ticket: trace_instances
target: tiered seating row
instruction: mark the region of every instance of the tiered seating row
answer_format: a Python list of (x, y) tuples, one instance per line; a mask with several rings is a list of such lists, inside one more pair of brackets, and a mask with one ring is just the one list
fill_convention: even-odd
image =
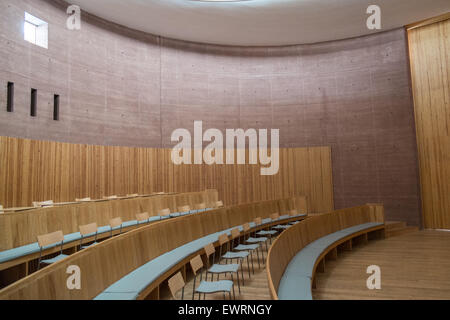
[[(39, 253), (40, 248), (37, 242), (34, 243), (0, 252), (0, 264), (20, 258), (26, 256)], [(136, 220), (132, 220), (123, 222), (122, 227), (119, 226), (111, 228), (110, 226), (103, 226), (99, 227), (97, 232), (98, 238), (106, 237), (113, 231), (117, 231), (122, 228), (123, 230), (127, 230), (129, 228), (144, 225)], [(149, 218), (149, 222), (154, 222), (171, 218), (178, 217), (190, 214), (206, 211), (212, 210), (214, 208), (205, 208), (207, 209), (195, 210), (191, 210), (187, 212), (179, 212), (171, 213), (170, 216), (153, 216)], [(82, 237), (79, 231), (71, 234), (64, 235), (64, 241), (66, 247), (73, 246), (68, 244), (79, 241)], [(56, 244), (50, 245), (44, 248), (46, 252), (49, 252), (48, 249), (56, 248), (60, 245), (57, 242)], [(91, 237), (95, 236), (92, 233)]]
[(362, 237), (362, 240), (367, 241), (369, 233), (377, 233), (383, 235), (384, 225), (384, 210), (382, 205), (368, 205), (359, 207), (340, 210), (330, 213), (312, 217), (295, 225), (282, 234), (272, 245), (267, 258), (267, 271), (272, 299), (295, 300), (312, 300), (311, 287), (314, 283), (316, 270), (319, 265), (324, 268), (326, 255), (334, 259), (337, 257), (337, 247), (344, 244), (351, 249), (352, 239)]
[[(189, 260), (194, 256), (202, 253), (204, 247), (209, 244), (216, 242), (220, 235), (225, 233), (230, 237), (232, 227), (206, 236), (183, 245), (154, 259), (140, 267), (116, 282), (95, 298), (95, 300), (136, 300), (145, 289), (164, 275), (168, 271), (177, 266), (180, 268), (180, 262)], [(305, 218), (307, 214), (298, 214), (291, 216), (287, 215), (281, 216), (276, 221), (269, 218), (263, 219), (263, 223), (257, 227), (254, 222), (250, 222), (250, 227), (260, 229), (275, 225), (281, 222)], [(243, 226), (238, 226), (241, 233), (243, 233)]]
[[(285, 213), (293, 210), (306, 211), (306, 200), (303, 196), (289, 199), (268, 201), (257, 203), (217, 209), (211, 211), (182, 216), (178, 218), (153, 223), (104, 241), (74, 254), (24, 278), (0, 291), (0, 299), (93, 299), (115, 283), (143, 265), (177, 248), (204, 237), (233, 227), (240, 226), (259, 217), (266, 218), (275, 212)], [(71, 290), (67, 288), (67, 267), (77, 265), (81, 271), (81, 290)], [(156, 297), (157, 287), (152, 291), (143, 290), (152, 297)], [(159, 278), (161, 282), (169, 277), (172, 269)], [(158, 286), (158, 280), (150, 285)]]

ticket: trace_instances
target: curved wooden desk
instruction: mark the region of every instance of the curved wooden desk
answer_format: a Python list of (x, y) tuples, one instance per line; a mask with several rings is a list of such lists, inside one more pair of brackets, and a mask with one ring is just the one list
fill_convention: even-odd
[[(204, 213), (198, 213), (156, 223), (136, 229), (83, 250), (72, 255), (12, 284), (0, 291), (0, 299), (92, 299), (96, 297), (113, 284), (135, 270), (152, 260), (188, 243), (211, 234), (252, 221), (257, 217), (267, 218), (274, 212), (284, 213), (293, 210), (305, 211), (306, 199), (302, 197), (281, 200), (276, 200), (217, 209)], [(81, 290), (69, 290), (66, 285), (68, 276), (67, 268), (73, 265), (79, 266), (81, 273)], [(158, 287), (151, 287), (158, 285), (170, 275), (171, 270), (168, 270), (142, 292), (142, 297), (149, 296), (153, 298), (158, 298)], [(171, 268), (182, 268), (183, 261)]]
[(295, 225), (282, 233), (274, 242), (269, 251), (267, 258), (267, 273), (271, 297), (276, 300), (280, 299), (291, 300), (312, 300), (311, 288), (315, 281), (315, 273), (317, 269), (324, 270), (326, 258), (337, 259), (337, 246), (343, 246), (347, 249), (351, 249), (353, 239), (357, 239), (367, 242), (370, 236), (384, 237), (384, 210), (382, 205), (376, 204), (369, 204), (364, 206), (340, 210), (333, 212), (312, 217)]

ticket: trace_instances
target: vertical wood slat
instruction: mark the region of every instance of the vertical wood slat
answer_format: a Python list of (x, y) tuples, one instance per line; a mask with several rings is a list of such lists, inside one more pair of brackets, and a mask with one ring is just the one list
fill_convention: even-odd
[(260, 176), (261, 165), (205, 165), (174, 165), (171, 161), (171, 149), (136, 148), (83, 145), (0, 137), (0, 203), (5, 207), (15, 207), (28, 206), (34, 201), (54, 200), (56, 202), (68, 202), (78, 198), (90, 197), (95, 200), (109, 195), (146, 194), (157, 192), (195, 192), (207, 189), (217, 189), (221, 200), (227, 205), (232, 205), (304, 195), (308, 197), (311, 212), (327, 212), (333, 210), (333, 196), (331, 156), (331, 147), (323, 147), (280, 149), (279, 170), (278, 174), (273, 176)]
[(422, 197), (422, 209), (425, 228), (450, 229), (450, 104), (450, 18), (444, 21), (408, 30), (408, 40), (409, 44), (412, 86), (414, 101), (421, 187)]

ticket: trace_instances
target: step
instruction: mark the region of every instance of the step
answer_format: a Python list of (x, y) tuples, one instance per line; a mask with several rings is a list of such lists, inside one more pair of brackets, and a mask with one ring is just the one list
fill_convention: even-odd
[(407, 227), (407, 226), (406, 222), (398, 221), (388, 221), (385, 223), (385, 227), (386, 231), (393, 229), (399, 228), (403, 228)]
[(418, 231), (419, 229), (418, 227), (414, 226), (406, 226), (408, 227), (403, 227), (395, 228), (388, 230), (385, 231), (386, 238), (398, 236), (413, 232)]

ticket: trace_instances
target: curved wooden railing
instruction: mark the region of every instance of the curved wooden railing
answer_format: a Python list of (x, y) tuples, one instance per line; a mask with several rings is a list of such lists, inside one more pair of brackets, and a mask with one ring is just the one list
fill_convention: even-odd
[[(142, 227), (105, 241), (76, 253), (33, 274), (16, 282), (0, 291), (0, 299), (92, 299), (112, 284), (140, 266), (157, 257), (182, 245), (204, 236), (252, 221), (257, 217), (268, 217), (275, 212), (285, 213), (291, 210), (306, 211), (306, 201), (305, 196), (281, 200), (276, 200), (217, 209), (212, 211), (199, 213), (178, 218), (159, 222)], [(81, 273), (81, 290), (68, 290), (67, 285), (67, 268), (73, 265), (79, 266)]]
[(143, 212), (148, 212), (151, 216), (155, 216), (160, 209), (169, 208), (172, 212), (176, 212), (178, 207), (185, 205), (189, 205), (193, 208), (195, 204), (204, 203), (211, 206), (218, 200), (218, 190), (208, 190), (200, 192), (183, 193), (170, 195), (159, 195), (119, 200), (113, 200), (98, 202), (89, 202), (35, 209), (21, 212), (5, 213), (0, 215), (0, 251), (2, 251), (36, 242), (37, 236), (61, 230), (65, 234), (75, 233), (79, 231), (79, 226), (95, 222), (100, 226), (105, 226), (109, 224), (110, 219), (117, 217), (121, 217), (123, 221), (135, 220), (135, 214)]
[[(294, 256), (302, 250), (308, 244), (318, 239), (327, 235), (349, 227), (370, 222), (377, 222), (384, 223), (384, 209), (382, 204), (369, 204), (362, 206), (339, 210), (333, 212), (313, 216), (303, 221), (284, 231), (273, 243), (267, 255), (266, 270), (271, 298), (278, 301), (278, 290), (279, 284), (287, 266)], [(319, 262), (333, 247), (329, 247), (326, 251), (322, 253), (321, 258), (316, 261), (313, 272), (313, 274)]]

